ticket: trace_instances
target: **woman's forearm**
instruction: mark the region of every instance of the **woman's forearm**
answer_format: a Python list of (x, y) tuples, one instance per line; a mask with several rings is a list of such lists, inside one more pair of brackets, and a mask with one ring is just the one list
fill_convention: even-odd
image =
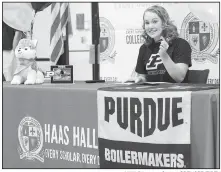
[(188, 65), (183, 63), (174, 63), (167, 53), (165, 53), (162, 58), (163, 63), (167, 71), (172, 78), (177, 82), (178, 82), (178, 83), (183, 81), (186, 75), (186, 73), (188, 69)]

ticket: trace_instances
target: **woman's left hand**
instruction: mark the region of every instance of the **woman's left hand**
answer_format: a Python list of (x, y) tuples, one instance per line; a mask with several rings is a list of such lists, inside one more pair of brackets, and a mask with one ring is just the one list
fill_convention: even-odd
[(167, 48), (168, 50), (169, 45), (163, 36), (161, 36), (161, 41), (162, 39), (159, 49), (159, 54), (161, 57), (165, 55), (167, 52)]

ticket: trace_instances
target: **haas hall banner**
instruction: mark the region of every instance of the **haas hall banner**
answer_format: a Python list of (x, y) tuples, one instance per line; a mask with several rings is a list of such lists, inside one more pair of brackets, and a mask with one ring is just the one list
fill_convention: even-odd
[(120, 91), (113, 90), (106, 88), (98, 90), (98, 131), (100, 166), (102, 168), (190, 168), (190, 136), (191, 92), (187, 91), (173, 92), (151, 92), (142, 92)]

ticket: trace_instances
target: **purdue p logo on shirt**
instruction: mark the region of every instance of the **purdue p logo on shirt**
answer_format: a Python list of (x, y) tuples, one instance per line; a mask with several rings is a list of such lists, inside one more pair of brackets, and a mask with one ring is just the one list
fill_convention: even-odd
[(162, 60), (159, 54), (158, 53), (156, 54), (152, 54), (149, 59), (146, 65), (146, 70), (148, 71), (149, 70), (153, 70), (157, 69), (158, 65), (161, 64), (162, 64)]

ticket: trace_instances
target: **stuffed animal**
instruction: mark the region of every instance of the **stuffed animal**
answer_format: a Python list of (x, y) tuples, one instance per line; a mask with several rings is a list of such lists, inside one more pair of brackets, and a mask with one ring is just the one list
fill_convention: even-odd
[(37, 66), (37, 64), (35, 60), (36, 58), (36, 48), (37, 40), (25, 39), (21, 39), (18, 44), (15, 50), (15, 55), (17, 62), (17, 66), (12, 79), (11, 84), (18, 85), (23, 83), (27, 85), (29, 84), (31, 85), (36, 84), (40, 84), (44, 82), (44, 77), (43, 73)]

